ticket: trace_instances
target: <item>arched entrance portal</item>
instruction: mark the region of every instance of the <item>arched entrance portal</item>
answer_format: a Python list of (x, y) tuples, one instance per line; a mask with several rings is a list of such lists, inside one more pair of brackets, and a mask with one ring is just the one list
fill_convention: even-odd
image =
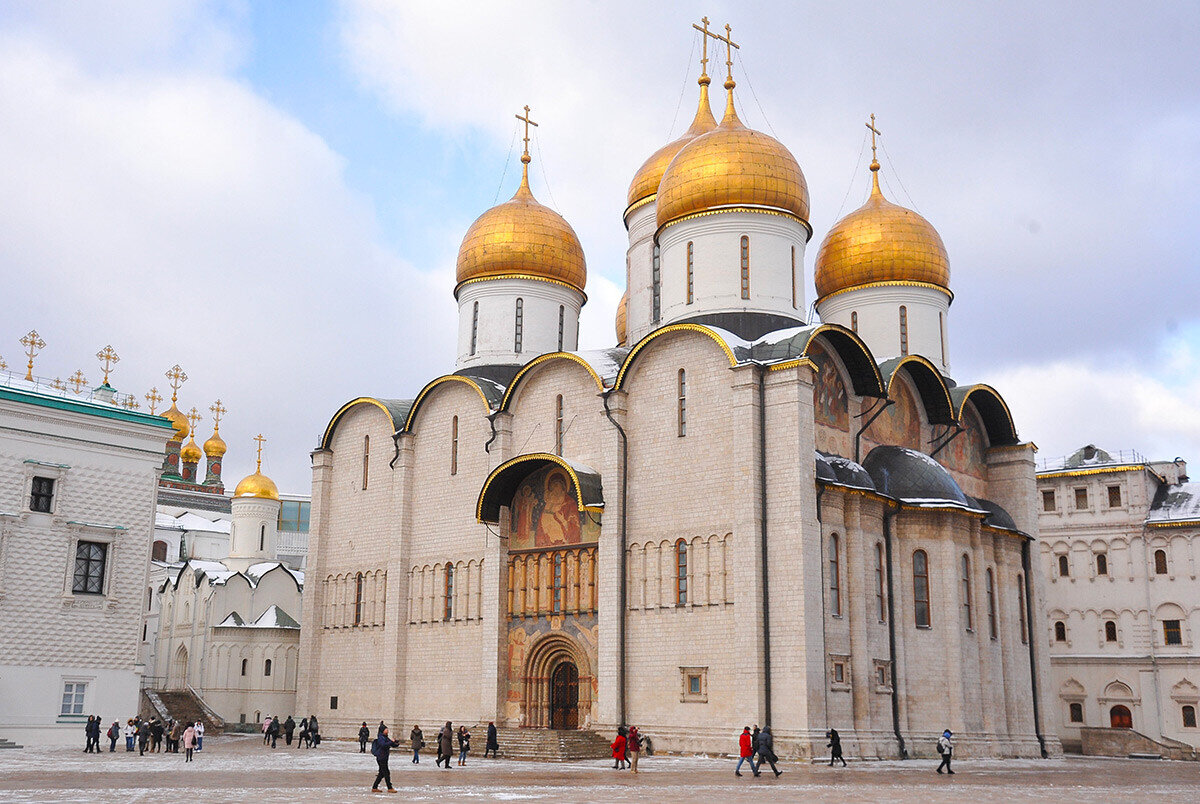
[(586, 727), (590, 721), (592, 698), (592, 674), (587, 656), (574, 639), (562, 632), (553, 632), (542, 637), (529, 651), (525, 665), (522, 726), (559, 729), (575, 729)]
[(579, 724), (578, 704), (579, 700), (579, 678), (577, 666), (569, 660), (560, 663), (554, 668), (551, 678), (550, 700), (551, 718), (551, 729), (577, 729)]
[(188, 651), (184, 645), (180, 645), (175, 654), (170, 673), (170, 677), (168, 687), (171, 689), (183, 689), (187, 687), (188, 665)]
[(1111, 708), (1110, 713), (1110, 724), (1111, 728), (1129, 729), (1133, 728), (1131, 712), (1128, 708), (1122, 705), (1116, 705)]

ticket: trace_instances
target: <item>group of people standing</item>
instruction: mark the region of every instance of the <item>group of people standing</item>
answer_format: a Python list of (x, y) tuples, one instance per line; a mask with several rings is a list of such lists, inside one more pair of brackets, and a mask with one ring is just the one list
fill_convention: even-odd
[(290, 746), (297, 737), (297, 747), (311, 748), (321, 743), (318, 720), (315, 714), (302, 719), (299, 725), (299, 731), (297, 736), (297, 725), (292, 715), (289, 715), (286, 720), (281, 723), (276, 715), (266, 719), (263, 724), (263, 745), (269, 745), (272, 749), (276, 748), (278, 739), (282, 736), (285, 741), (285, 746)]
[[(129, 719), (123, 728), (115, 719), (104, 734), (110, 741), (109, 752), (115, 752), (117, 741), (124, 735), (126, 752), (133, 752), (137, 748), (141, 757), (147, 752), (180, 753), (181, 744), (186, 756), (185, 761), (192, 762), (192, 750), (201, 750), (204, 728), (203, 722), (189, 723), (173, 720), (163, 721), (157, 718), (144, 718), (140, 715)], [(102, 719), (98, 716), (89, 716), (85, 729), (86, 744), (85, 753), (101, 753), (100, 742)]]
[[(464, 767), (470, 750), (471, 733), (467, 726), (461, 724), (456, 731), (448, 720), (435, 737), (437, 750), (436, 765), (448, 769), (457, 743), (457, 764)], [(379, 782), (386, 782), (388, 792), (396, 792), (391, 781), (389, 762), (391, 748), (399, 747), (400, 743), (390, 737), (388, 727), (380, 721), (375, 739), (371, 743), (371, 753), (377, 759), (378, 772), (372, 787), (372, 792), (379, 792)], [(413, 754), (411, 763), (420, 764), (420, 752), (425, 746), (424, 734), (418, 725), (414, 725), (409, 738)], [(488, 722), (484, 757), (490, 752), (495, 759), (499, 747), (497, 730), (493, 722)], [(358, 731), (360, 752), (365, 752), (370, 732), (365, 720)]]

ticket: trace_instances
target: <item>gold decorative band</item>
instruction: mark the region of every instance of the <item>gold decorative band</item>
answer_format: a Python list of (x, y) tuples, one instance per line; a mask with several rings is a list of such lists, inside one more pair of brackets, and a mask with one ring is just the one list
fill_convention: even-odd
[(680, 216), (669, 221), (658, 227), (655, 236), (656, 242), (660, 234), (671, 226), (694, 219), (719, 214), (733, 212), (772, 215), (789, 218), (799, 222), (805, 229), (808, 235), (807, 239), (811, 240), (813, 232), (812, 228), (808, 221), (789, 211), (774, 208), (738, 205), (717, 207)]
[(1101, 474), (1118, 473), (1138, 471), (1147, 468), (1143, 465), (1125, 465), (1121, 466), (1101, 467), (1096, 468), (1042, 473), (1037, 474), (1038, 479), (1043, 479), (1065, 477), (1077, 477)]
[(580, 293), (583, 297), (583, 304), (587, 303), (587, 295), (583, 289), (573, 284), (556, 279), (531, 274), (519, 273), (505, 273), (471, 278), (458, 283), (454, 290), (454, 296), (457, 301), (459, 291), (466, 285), (487, 281), (506, 279), (518, 279), (544, 282), (570, 288)]
[(652, 202), (656, 201), (657, 193), (654, 193), (634, 202), (627, 207), (623, 214), (623, 219), (627, 219), (630, 213)]
[(934, 289), (947, 295), (951, 303), (955, 295), (947, 288), (931, 283), (909, 280), (886, 280), (859, 284), (840, 289), (821, 297), (816, 300), (817, 304), (838, 295), (852, 291), (866, 288), (894, 286), (899, 287), (914, 287)]

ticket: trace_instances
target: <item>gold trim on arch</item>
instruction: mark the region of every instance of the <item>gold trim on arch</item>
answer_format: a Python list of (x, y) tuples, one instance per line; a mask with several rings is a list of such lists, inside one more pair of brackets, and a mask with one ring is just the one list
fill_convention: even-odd
[(818, 370), (816, 364), (808, 357), (793, 359), (778, 363), (768, 365), (766, 369), (770, 372), (780, 371), (805, 366), (811, 369), (815, 372)]
[(659, 328), (646, 336), (631, 350), (622, 365), (613, 387), (614, 391), (622, 387), (626, 373), (636, 355), (653, 340), (661, 336), (680, 331), (690, 331), (697, 332), (707, 335), (721, 347), (730, 363), (730, 367), (736, 367), (738, 363), (731, 348), (715, 331), (703, 325), (691, 323), (678, 323)]
[(343, 405), (334, 415), (327, 426), (321, 440), (322, 448), (327, 448), (335, 426), (341, 417), (351, 408), (360, 404), (371, 404), (383, 411), (391, 424), (393, 434), (396, 430), (395, 421), (390, 411), (379, 400), (369, 397), (359, 397)]
[(936, 284), (911, 280), (885, 280), (854, 285), (850, 287), (840, 289), (817, 299), (815, 303), (819, 304), (838, 295), (857, 290), (875, 287), (915, 287), (933, 289), (944, 293), (952, 304), (954, 297), (953, 292), (947, 288)]
[[(958, 408), (955, 412), (956, 421), (962, 421), (962, 412), (973, 394), (978, 390), (985, 391), (994, 397), (1000, 404), (1006, 415), (1010, 431), (1015, 439), (1016, 431), (1015, 422), (1006, 401), (994, 388), (986, 384), (974, 384), (968, 388)], [(988, 437), (990, 443), (991, 437), (989, 432)], [(977, 405), (975, 411), (980, 412)], [(986, 431), (986, 422), (984, 422), (985, 427)]]
[(792, 212), (774, 208), (743, 205), (731, 205), (712, 208), (683, 215), (670, 220), (658, 227), (655, 233), (655, 242), (668, 227), (690, 220), (718, 214), (736, 212), (771, 215), (790, 218), (801, 224), (807, 232), (806, 242), (811, 241), (813, 230), (809, 222)]
[(572, 289), (580, 293), (583, 297), (583, 306), (587, 301), (587, 294), (583, 289), (571, 283), (556, 279), (532, 274), (516, 272), (505, 273), (475, 277), (461, 281), (454, 288), (453, 295), (457, 300), (460, 289), (467, 285), (487, 281), (506, 279), (517, 279), (544, 282)]
[(466, 383), (477, 392), (484, 404), (485, 409), (490, 412), (491, 406), (479, 385), (469, 377), (451, 374), (442, 376), (428, 383), (415, 400), (406, 420), (404, 428), (405, 433), (411, 431), (411, 426), (424, 398), (431, 391), (437, 386), (445, 382), (455, 381)]
[[(849, 336), (854, 343), (860, 348), (870, 366), (877, 380), (877, 387), (882, 393), (886, 394), (888, 390), (884, 385), (883, 379), (876, 360), (863, 340), (854, 331), (840, 325), (825, 322), (813, 331), (806, 342), (802, 355), (807, 357), (809, 349), (817, 336), (825, 332), (830, 331)], [(837, 353), (837, 347), (830, 342), (829, 346)], [(846, 360), (842, 359), (843, 365)], [(851, 385), (853, 381), (851, 377)]]
[(1058, 471), (1043, 473), (1037, 473), (1036, 478), (1041, 479), (1049, 479), (1067, 477), (1077, 477), (1103, 474), (1133, 472), (1149, 468), (1141, 463), (1136, 465), (1128, 465), (1101, 467), (1086, 469)]
[(585, 368), (595, 381), (599, 390), (604, 391), (605, 387), (602, 379), (589, 363), (581, 357), (573, 353), (567, 352), (555, 352), (542, 355), (523, 366), (508, 385), (498, 410), (506, 410), (517, 386), (526, 373), (538, 365), (553, 359), (567, 359), (577, 363)]
[(483, 523), (482, 514), (482, 506), (488, 490), (493, 481), (506, 470), (521, 463), (535, 460), (552, 462), (566, 470), (571, 477), (574, 485), (578, 508), (579, 512), (603, 513), (603, 506), (590, 506), (584, 504), (578, 476), (570, 464), (560, 457), (549, 453), (533, 453), (515, 457), (501, 464), (489, 474), (478, 497), (476, 511), (477, 522)]
[[(891, 387), (902, 367), (909, 362), (915, 362), (930, 369), (939, 380), (939, 384), (945, 395), (947, 406), (956, 423), (961, 422), (961, 408), (956, 412), (949, 390), (941, 373), (931, 361), (920, 355), (911, 354), (903, 357), (893, 370), (888, 380), (886, 389), (889, 397), (891, 396)], [(920, 395), (919, 387), (916, 392)]]

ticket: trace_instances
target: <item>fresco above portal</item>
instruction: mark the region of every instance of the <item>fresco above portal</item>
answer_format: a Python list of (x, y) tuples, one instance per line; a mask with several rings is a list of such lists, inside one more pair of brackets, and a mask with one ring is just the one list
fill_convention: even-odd
[(573, 480), (565, 468), (556, 464), (550, 464), (534, 472), (521, 483), (514, 496), (512, 504), (512, 523), (509, 545), (510, 550), (542, 549), (568, 545), (594, 543), (599, 540), (599, 514), (579, 511)]

